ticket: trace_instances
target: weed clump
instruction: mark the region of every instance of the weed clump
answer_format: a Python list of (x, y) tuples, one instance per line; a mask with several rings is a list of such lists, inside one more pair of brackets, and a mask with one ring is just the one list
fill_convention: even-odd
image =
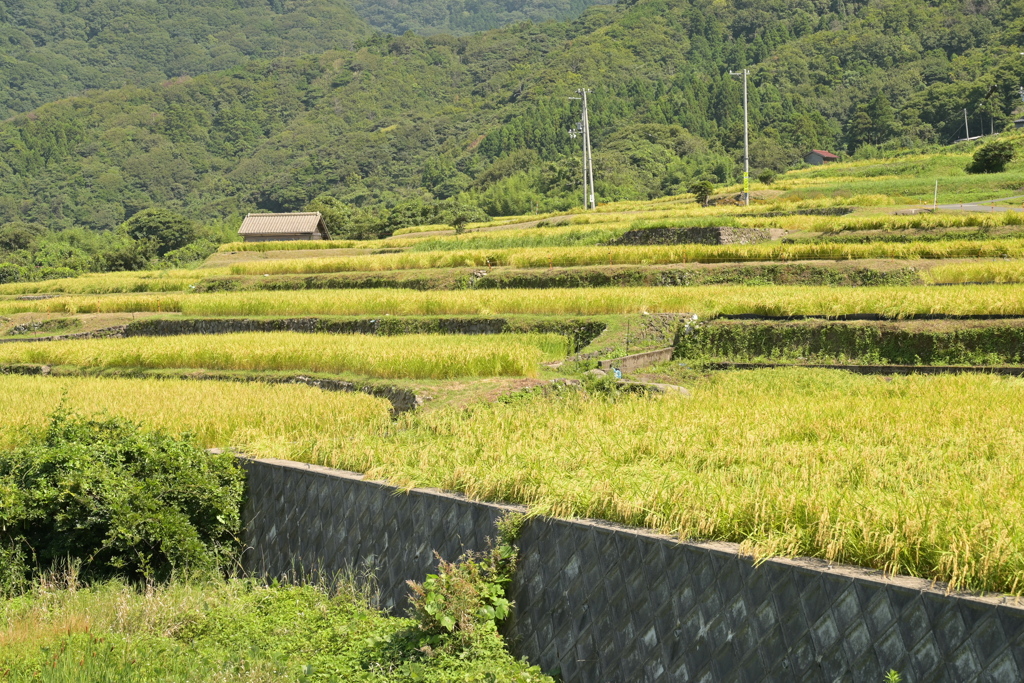
[(417, 624), (419, 649), (428, 655), (436, 651), (466, 650), (482, 638), (487, 639), (496, 635), (498, 626), (509, 614), (512, 604), (506, 597), (505, 588), (511, 581), (518, 557), (515, 541), (525, 517), (517, 513), (509, 513), (498, 521), (499, 535), (484, 552), (468, 552), (462, 555), (457, 562), (449, 562), (438, 556), (439, 564), (438, 574), (428, 574), (424, 582), (408, 581), (411, 591), (412, 615)]

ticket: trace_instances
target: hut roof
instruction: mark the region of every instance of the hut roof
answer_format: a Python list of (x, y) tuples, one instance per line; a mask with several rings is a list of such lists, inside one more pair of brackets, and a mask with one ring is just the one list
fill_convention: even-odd
[(325, 236), (329, 235), (321, 214), (318, 212), (298, 213), (251, 213), (246, 216), (238, 232), (239, 235), (291, 234), (314, 234), (320, 229)]
[(830, 159), (837, 160), (838, 156), (834, 154), (827, 151), (814, 149), (811, 153), (814, 153), (818, 154), (825, 159)]

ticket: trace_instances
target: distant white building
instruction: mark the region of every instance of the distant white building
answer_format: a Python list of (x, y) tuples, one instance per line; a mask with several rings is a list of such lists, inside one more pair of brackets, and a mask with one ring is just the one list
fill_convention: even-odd
[(829, 152), (821, 150), (813, 150), (805, 157), (804, 161), (808, 164), (813, 165), (822, 165), (822, 164), (835, 162), (839, 160), (838, 156)]
[(246, 216), (238, 232), (244, 242), (311, 240), (330, 240), (331, 238), (322, 216), (319, 212), (306, 213), (299, 212), (278, 214), (270, 213), (251, 213)]

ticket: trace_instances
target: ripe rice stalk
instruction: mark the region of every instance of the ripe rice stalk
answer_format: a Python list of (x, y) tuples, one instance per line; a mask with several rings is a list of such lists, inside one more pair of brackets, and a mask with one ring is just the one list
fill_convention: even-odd
[(20, 436), (20, 427), (44, 427), (49, 414), (64, 400), (67, 408), (86, 415), (101, 414), (124, 417), (175, 433), (189, 432), (205, 447), (237, 447), (251, 453), (274, 457), (314, 452), (317, 446), (341, 444), (357, 434), (379, 433), (389, 427), (391, 406), (387, 401), (361, 393), (327, 392), (303, 385), (148, 379), (34, 377), (6, 375), (0, 377), (0, 412), (5, 416), (0, 425), (0, 444), (9, 448)]
[(239, 263), (231, 266), (231, 273), (236, 275), (295, 274), (440, 268), (505, 266), (519, 268), (564, 267), (609, 264), (641, 265), (757, 261), (835, 260), (870, 259), (934, 259), (957, 258), (1024, 257), (1024, 239), (1006, 240), (953, 240), (941, 242), (879, 242), (860, 244), (823, 243), (727, 245), (670, 245), (606, 247), (591, 246), (411, 252), (331, 258), (289, 259)]
[(22, 342), (0, 345), (0, 365), (21, 363), (99, 368), (198, 368), (215, 370), (266, 371), (298, 371), (354, 374), (383, 378), (445, 379), (462, 377), (536, 376), (540, 362), (564, 357), (568, 351), (568, 339), (552, 334), (518, 334), (479, 336), (457, 335), (410, 335), (385, 337), (275, 332), (214, 335), (186, 335), (173, 337), (71, 340), (47, 342)]
[(760, 286), (730, 285), (691, 287), (624, 287), (555, 289), (426, 291), (377, 289), (369, 290), (307, 290), (89, 296), (71, 296), (35, 301), (0, 301), (0, 314), (42, 312), (67, 314), (88, 313), (143, 312), (181, 313), (189, 316), (362, 315), (507, 315), (511, 314), (590, 315), (641, 313), (695, 313), (704, 318), (721, 315), (748, 314), (772, 317), (803, 316), (834, 317), (855, 314), (873, 314), (895, 319), (924, 315), (1024, 315), (1024, 285), (1008, 284), (983, 287), (969, 286), (930, 287), (922, 286), (900, 286), (848, 288), (809, 286)]

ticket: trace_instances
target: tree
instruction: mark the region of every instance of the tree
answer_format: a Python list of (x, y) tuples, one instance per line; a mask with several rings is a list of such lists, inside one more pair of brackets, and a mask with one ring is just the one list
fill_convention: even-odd
[(170, 251), (182, 248), (197, 238), (195, 226), (187, 219), (166, 209), (150, 208), (139, 212), (124, 223), (119, 228), (123, 233), (137, 241), (151, 241), (158, 256), (162, 256)]
[(1012, 142), (1008, 140), (994, 140), (977, 149), (974, 154), (972, 162), (965, 168), (966, 172), (974, 174), (983, 173), (996, 173), (1003, 172), (1007, 164), (1014, 159), (1016, 151)]
[(714, 189), (713, 183), (709, 180), (705, 178), (700, 178), (691, 182), (687, 189), (688, 192), (694, 195), (696, 201), (703, 206), (707, 206), (711, 195)]
[(0, 229), (0, 251), (14, 251), (30, 249), (36, 244), (37, 239), (47, 231), (43, 226), (38, 224), (15, 221), (3, 225)]
[(757, 176), (757, 180), (766, 186), (770, 186), (776, 179), (778, 174), (773, 170), (767, 170), (762, 172)]

